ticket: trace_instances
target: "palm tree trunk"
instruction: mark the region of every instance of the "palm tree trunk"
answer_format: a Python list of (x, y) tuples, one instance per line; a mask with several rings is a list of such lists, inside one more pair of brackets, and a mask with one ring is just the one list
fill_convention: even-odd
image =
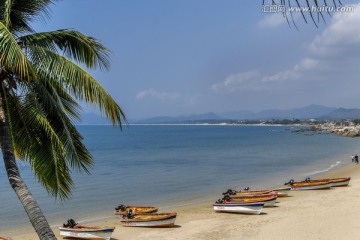
[(22, 179), (20, 175), (18, 167), (16, 161), (10, 135), (9, 127), (6, 121), (5, 109), (5, 105), (3, 99), (0, 93), (0, 141), (3, 158), (5, 167), (10, 185), (11, 185), (23, 206), (28, 216), (30, 221), (38, 235), (41, 240), (55, 240), (56, 238), (47, 221), (36, 201), (27, 187), (25, 183)]

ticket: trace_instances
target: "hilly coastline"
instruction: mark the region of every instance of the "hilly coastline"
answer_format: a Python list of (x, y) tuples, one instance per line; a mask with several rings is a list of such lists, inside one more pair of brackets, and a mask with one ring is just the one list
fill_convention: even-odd
[[(134, 124), (165, 124), (198, 123), (214, 123), (230, 121), (257, 121), (280, 120), (288, 119), (291, 120), (309, 120), (311, 119), (321, 121), (332, 120), (330, 121), (356, 119), (360, 118), (360, 109), (354, 108), (349, 109), (343, 108), (328, 107), (319, 105), (310, 105), (305, 107), (281, 110), (276, 109), (260, 111), (260, 112), (245, 111), (219, 112), (218, 113), (212, 112), (180, 116), (160, 116), (144, 119), (129, 119), (129, 123)], [(76, 124), (111, 124), (105, 118), (93, 113), (84, 113), (81, 122), (76, 122)]]

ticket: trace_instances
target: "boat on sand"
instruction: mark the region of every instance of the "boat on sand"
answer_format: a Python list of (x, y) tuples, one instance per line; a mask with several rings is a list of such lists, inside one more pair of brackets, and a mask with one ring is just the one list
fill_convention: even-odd
[(251, 195), (247, 196), (231, 195), (227, 197), (229, 197), (229, 201), (233, 202), (242, 203), (255, 203), (262, 202), (264, 203), (264, 207), (272, 207), (274, 206), (276, 202), (277, 196), (272, 194), (264, 194), (260, 195)]
[(330, 182), (332, 185), (332, 187), (339, 187), (348, 186), (351, 179), (351, 177), (336, 178), (322, 179), (311, 179), (308, 177), (302, 182), (315, 182), (330, 181)]
[(220, 199), (215, 203), (213, 205), (215, 213), (216, 212), (241, 213), (239, 214), (260, 214), (264, 206), (263, 202), (250, 203), (240, 202), (236, 202), (228, 201), (226, 197), (225, 197), (221, 199)]
[(164, 213), (135, 213), (134, 215), (130, 209), (127, 214), (123, 216), (121, 220), (120, 220), (123, 225), (123, 226), (130, 227), (170, 227), (174, 226), (175, 221), (177, 214), (176, 212)]
[(267, 194), (271, 194), (271, 193), (275, 194), (272, 190), (268, 189), (264, 190), (248, 190), (248, 188), (246, 188), (246, 189), (238, 191), (230, 189), (229, 188), (226, 192), (222, 193), (224, 196), (227, 195), (250, 195)]
[(60, 236), (71, 238), (80, 239), (101, 239), (110, 240), (115, 227), (94, 227), (78, 225), (73, 219), (69, 219), (66, 224), (63, 224), (63, 227), (59, 227), (60, 232)]
[(316, 190), (329, 189), (332, 187), (332, 183), (328, 180), (318, 181), (298, 182), (296, 182), (292, 179), (287, 183), (284, 184), (292, 188), (290, 189), (293, 190)]
[(116, 210), (114, 213), (116, 216), (121, 217), (124, 215), (126, 215), (129, 210), (131, 209), (133, 214), (138, 213), (156, 213), (158, 210), (158, 208), (153, 206), (137, 206), (133, 205), (127, 206), (120, 204), (122, 205), (120, 205), (114, 209)]

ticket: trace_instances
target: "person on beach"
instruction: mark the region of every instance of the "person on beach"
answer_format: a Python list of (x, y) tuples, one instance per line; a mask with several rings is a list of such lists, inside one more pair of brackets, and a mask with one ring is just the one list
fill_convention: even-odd
[(355, 157), (353, 153), (351, 157), (353, 163), (354, 161), (355, 163)]
[(355, 158), (355, 163), (358, 164), (358, 155), (356, 154), (354, 158)]

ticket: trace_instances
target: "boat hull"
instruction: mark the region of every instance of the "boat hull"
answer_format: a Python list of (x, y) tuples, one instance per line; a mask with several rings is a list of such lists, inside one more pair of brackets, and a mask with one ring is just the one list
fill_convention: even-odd
[(291, 186), (291, 190), (315, 190), (330, 189), (332, 186), (332, 184), (333, 183), (329, 182), (325, 184), (314, 184), (308, 185), (310, 184), (306, 185), (293, 185)]
[(260, 202), (264, 203), (264, 207), (274, 207), (276, 202), (277, 197), (272, 195), (273, 196), (269, 196), (261, 197), (262, 196), (256, 197), (252, 197), (248, 198), (240, 197), (233, 195), (231, 197), (230, 195), (231, 202), (246, 203), (258, 203)]
[(128, 227), (169, 227), (174, 226), (175, 222), (175, 218), (171, 218), (171, 219), (160, 220), (152, 221), (141, 222), (129, 221), (121, 221), (123, 225), (123, 226)]
[(341, 187), (348, 186), (351, 179), (352, 178), (344, 178), (342, 179), (331, 179), (332, 187)]
[(125, 217), (121, 220), (120, 220), (123, 226), (130, 227), (170, 227), (174, 226), (177, 214), (175, 212), (173, 213), (165, 213), (145, 214), (134, 214), (131, 218), (127, 218)]
[(276, 192), (278, 197), (288, 197), (289, 194), (291, 190), (291, 187), (285, 187), (287, 188), (283, 188), (273, 189), (274, 192)]
[(155, 213), (159, 210), (158, 209), (157, 207), (149, 206), (126, 206), (124, 210), (116, 210), (114, 213), (116, 216), (121, 218), (122, 217), (127, 214), (127, 211), (131, 209), (133, 214), (140, 213)]
[(256, 215), (260, 214), (264, 206), (264, 203), (249, 203), (251, 204), (237, 203), (232, 202), (230, 203), (225, 203), (213, 204), (214, 210), (216, 212), (227, 212), (232, 213), (251, 214), (256, 214)]
[(98, 230), (94, 229), (90, 229), (86, 230), (86, 229), (66, 228), (61, 227), (59, 228), (60, 232), (60, 236), (72, 238), (83, 239), (101, 239), (110, 240), (112, 234), (114, 230), (114, 228), (104, 229)]

